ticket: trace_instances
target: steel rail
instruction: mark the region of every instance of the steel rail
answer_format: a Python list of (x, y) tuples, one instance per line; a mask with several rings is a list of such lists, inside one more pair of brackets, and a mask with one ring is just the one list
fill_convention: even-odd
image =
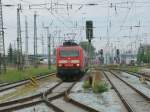
[(66, 112), (57, 106), (51, 103), (51, 101), (59, 98), (64, 96), (66, 92), (67, 91), (71, 89), (75, 84), (74, 82), (67, 90), (60, 93), (52, 97), (48, 98), (47, 97), (48, 93), (46, 92), (44, 93), (42, 98), (43, 98), (44, 103), (49, 107), (53, 109), (54, 111), (59, 112)]
[[(6, 112), (14, 110), (17, 110), (23, 108), (29, 107), (35, 104), (42, 103), (43, 102), (42, 95), (43, 97), (43, 93), (41, 93), (28, 97), (12, 101), (3, 103), (1, 104), (0, 105), (1, 109), (0, 107), (0, 112)], [(49, 94), (51, 94), (53, 89), (54, 89), (63, 83), (61, 82), (58, 83), (52, 87), (46, 92)]]
[[(35, 96), (33, 96), (25, 98), (18, 100), (8, 102), (1, 104), (0, 103), (0, 107), (4, 107), (2, 108), (0, 108), (0, 112), (7, 112), (15, 110), (17, 110), (25, 108), (30, 107), (36, 104), (44, 103), (55, 111), (58, 112), (64, 112), (63, 110), (51, 103), (51, 101), (64, 96), (69, 92), (76, 83), (77, 82), (75, 82), (68, 87), (67, 90), (64, 91), (64, 90), (56, 95), (48, 97), (46, 97), (54, 92), (52, 92), (56, 87), (60, 87), (58, 86), (60, 85), (64, 82), (61, 82), (57, 84), (51, 88), (47, 91), (43, 93), (38, 94)], [(91, 111), (94, 112), (96, 111)]]
[(115, 69), (110, 69), (113, 70), (124, 72), (129, 74), (130, 75), (136, 76), (136, 77), (140, 78), (142, 76), (146, 77), (145, 78), (145, 80), (150, 81), (150, 76), (145, 74), (141, 75), (141, 73), (132, 72), (126, 71), (128, 70)]
[(79, 103), (75, 103), (77, 104), (71, 102), (70, 101), (71, 101), (71, 99), (67, 97), (70, 92), (70, 91), (76, 83), (75, 81), (67, 90), (55, 96), (50, 98), (46, 98), (46, 95), (43, 95), (43, 99), (46, 104), (55, 111), (58, 112), (66, 112), (54, 104), (53, 104), (50, 102), (59, 98), (64, 97), (64, 100), (68, 102), (69, 101), (69, 102), (87, 111), (92, 112), (100, 112), (98, 111), (94, 111), (94, 109), (92, 109), (89, 107), (85, 105), (84, 106)]
[(99, 112), (99, 111), (86, 105), (74, 100), (75, 99), (70, 98), (69, 95), (71, 91), (71, 90), (75, 84), (73, 85), (71, 85), (73, 86), (69, 88), (65, 93), (64, 100), (73, 104), (87, 111), (92, 112)]
[(131, 75), (133, 75), (139, 78), (142, 76), (146, 77), (145, 78), (145, 80), (150, 81), (150, 76), (145, 74), (142, 75), (141, 73), (132, 72), (126, 71), (122, 71)]
[[(9, 83), (5, 83), (4, 81), (4, 83), (0, 83), (0, 87), (2, 87), (13, 84), (25, 81), (29, 80), (29, 78), (25, 79), (23, 79), (21, 80)], [(48, 74), (52, 74), (48, 72), (49, 73), (42, 73), (38, 74), (35, 76), (33, 77), (37, 77), (36, 78), (44, 76)]]
[(49, 101), (45, 99), (44, 101), (46, 105), (54, 110), (54, 111), (59, 112), (65, 112), (63, 110), (53, 104)]
[[(69, 97), (70, 92), (71, 90), (77, 82), (74, 82), (67, 90), (53, 97), (49, 98), (45, 97), (47, 96), (47, 93), (44, 93), (43, 95), (43, 99), (47, 105), (51, 108), (52, 108), (57, 112), (63, 112), (65, 111), (51, 103), (51, 101), (55, 100), (61, 97), (65, 97), (64, 98), (65, 101), (77, 106), (78, 107), (79, 107), (89, 112), (99, 112), (99, 111), (95, 109), (85, 105), (74, 100)], [(83, 79), (82, 77), (80, 81)]]
[[(2, 92), (16, 87), (24, 85), (28, 83), (29, 83), (30, 80), (28, 79), (26, 80), (24, 80), (12, 83), (9, 83), (0, 87), (0, 92)], [(50, 76), (53, 76), (57, 73), (50, 73), (52, 74), (42, 75), (35, 78), (38, 80), (40, 80)]]
[(109, 72), (112, 74), (123, 82), (131, 88), (138, 93), (147, 100), (150, 101), (150, 97), (149, 97), (134, 87), (130, 84), (128, 83), (124, 80), (111, 71)]
[(115, 91), (116, 91), (117, 95), (119, 96), (121, 100), (124, 104), (126, 108), (127, 108), (129, 112), (136, 112), (132, 107), (120, 93), (119, 91), (112, 82), (105, 72), (103, 70), (103, 73), (110, 83)]

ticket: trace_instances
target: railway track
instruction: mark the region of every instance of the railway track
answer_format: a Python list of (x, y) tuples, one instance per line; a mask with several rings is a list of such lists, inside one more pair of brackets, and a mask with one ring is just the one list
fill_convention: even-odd
[[(42, 98), (44, 93), (41, 93), (28, 97), (20, 99), (18, 99), (16, 100), (3, 103), (0, 104), (0, 112), (9, 112), (23, 108), (26, 108), (32, 106), (36, 104), (42, 103), (43, 102), (43, 98)], [(52, 91), (54, 89), (61, 84), (63, 83), (61, 82), (58, 83), (49, 89), (48, 88), (47, 94), (50, 94)]]
[(132, 73), (127, 71), (123, 71), (129, 74), (133, 75), (139, 78), (144, 77), (146, 79), (144, 80), (150, 81), (150, 76), (145, 74), (139, 73)]
[[(63, 83), (61, 82), (57, 84), (53, 87), (48, 90), (50, 91), (47, 91), (38, 95), (22, 99), (14, 101), (1, 104), (0, 105), (0, 112), (7, 112), (16, 111), (21, 109), (30, 107), (36, 104), (44, 103), (51, 109), (57, 112), (67, 112), (63, 109), (67, 107), (63, 107), (61, 108), (52, 102), (52, 101), (57, 100), (61, 98), (62, 98), (65, 103), (65, 101), (63, 97), (65, 96), (66, 92), (70, 90), (75, 84), (76, 83)], [(80, 112), (88, 112), (86, 111), (83, 111), (85, 109), (80, 109), (81, 110), (83, 110)], [(79, 111), (79, 107), (78, 107), (75, 108), (78, 109)], [(62, 88), (63, 86), (63, 89), (60, 90), (60, 88)], [(70, 105), (72, 104), (67, 103)], [(89, 112), (90, 112), (92, 111), (88, 111)]]
[(138, 73), (134, 72), (130, 72), (126, 70), (117, 69), (113, 69), (111, 70), (121, 71), (127, 73), (131, 75), (133, 75), (139, 78), (144, 77), (146, 81), (150, 81), (150, 76), (145, 74)]
[(0, 83), (0, 87), (2, 87), (9, 84), (10, 83)]
[(71, 89), (67, 91), (65, 95), (65, 100), (71, 103), (72, 104), (77, 106), (89, 112), (99, 112), (99, 111), (86, 105), (79, 102), (69, 97), (69, 94)]
[[(4, 83), (0, 85), (0, 92), (6, 91), (13, 88), (24, 85), (28, 83), (29, 83), (30, 80), (28, 79), (24, 80), (22, 80), (17, 82), (9, 83)], [(50, 73), (52, 74), (49, 73), (45, 75), (40, 75), (35, 78), (38, 80), (43, 79), (50, 76), (53, 76), (57, 73)]]
[(62, 92), (59, 92), (61, 93), (56, 95), (56, 96), (49, 98), (48, 99), (47, 95), (44, 95), (43, 98), (46, 104), (51, 108), (52, 108), (57, 112), (99, 112), (99, 111), (92, 108), (88, 106), (76, 101), (73, 99), (69, 97), (70, 91), (72, 88), (76, 83), (73, 83), (66, 91)]
[[(68, 83), (64, 82), (59, 82), (51, 88), (44, 92), (40, 93), (39, 94), (24, 98), (8, 102), (2, 103), (0, 105), (0, 112), (5, 112), (18, 111), (20, 110), (29, 108), (35, 105), (39, 105), (44, 103), (50, 110), (57, 112), (100, 112), (94, 109), (87, 106), (78, 102), (73, 99), (70, 98), (69, 95), (72, 88), (77, 82), (72, 82)], [(72, 110), (73, 109), (75, 110)]]
[(76, 83), (73, 83), (69, 84), (69, 88), (68, 85), (66, 89), (66, 86), (64, 91), (64, 89), (60, 90), (58, 89), (63, 87), (64, 88), (62, 85), (58, 88), (54, 89), (53, 92), (57, 94), (55, 95), (51, 97), (50, 98), (47, 92), (43, 94), (43, 99), (46, 104), (48, 107), (53, 109), (54, 111), (59, 112), (64, 112), (64, 110), (55, 104), (52, 103), (53, 100), (62, 98), (68, 90), (70, 90), (75, 84)]
[(141, 92), (135, 89), (130, 85), (126, 83), (126, 82), (122, 80), (114, 74), (111, 74), (113, 73), (106, 71), (108, 72), (104, 72), (104, 74), (116, 92), (128, 110), (130, 112), (150, 112), (150, 102), (149, 98), (145, 97), (142, 93), (141, 95)]
[[(19, 81), (9, 83), (3, 82), (0, 83), (0, 87), (2, 87), (13, 84), (26, 81), (30, 79), (24, 79)], [(49, 74), (52, 74), (50, 73), (40, 73), (42, 74), (37, 74), (39, 75), (35, 76), (35, 78), (39, 78), (45, 76)]]
[(145, 93), (140, 90), (139, 90), (135, 87), (133, 87), (135, 86), (129, 83), (118, 75), (116, 74), (118, 73), (114, 73), (112, 70), (111, 72), (112, 74), (116, 76), (116, 77), (122, 81), (127, 85), (133, 89), (138, 93), (142, 95), (144, 97), (149, 101), (150, 101), (150, 95), (145, 94)]

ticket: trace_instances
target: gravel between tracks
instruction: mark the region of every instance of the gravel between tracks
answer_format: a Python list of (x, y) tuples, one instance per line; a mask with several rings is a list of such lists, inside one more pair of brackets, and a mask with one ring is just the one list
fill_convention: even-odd
[(76, 101), (84, 104), (101, 112), (127, 112), (126, 108), (124, 106), (121, 101), (118, 97), (114, 90), (110, 90), (107, 92), (101, 93), (103, 94), (98, 93), (96, 94), (89, 90), (90, 91), (86, 91), (82, 88), (83, 82), (79, 82), (81, 83), (77, 83), (73, 88), (70, 93), (69, 97), (75, 100)]

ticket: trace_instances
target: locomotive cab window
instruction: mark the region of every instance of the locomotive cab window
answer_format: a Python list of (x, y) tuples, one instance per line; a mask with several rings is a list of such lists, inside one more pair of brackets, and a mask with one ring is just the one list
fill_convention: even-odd
[(75, 57), (79, 56), (79, 51), (77, 50), (60, 50), (60, 57)]

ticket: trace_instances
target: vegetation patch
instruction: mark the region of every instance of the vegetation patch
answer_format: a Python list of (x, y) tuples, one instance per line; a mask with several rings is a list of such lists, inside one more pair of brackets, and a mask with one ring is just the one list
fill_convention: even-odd
[(109, 69), (115, 69), (119, 68), (119, 65), (115, 64), (117, 65), (111, 64), (113, 65), (107, 65), (106, 67)]
[(108, 91), (108, 84), (107, 83), (103, 81), (100, 81), (96, 83), (93, 88), (93, 92), (98, 93), (102, 93)]
[(56, 70), (55, 67), (52, 67), (51, 70), (47, 70), (49, 69), (45, 66), (41, 66), (43, 67), (39, 66), (38, 68), (31, 67), (26, 69), (22, 71), (18, 71), (18, 70), (11, 68), (6, 70), (8, 71), (4, 74), (1, 74), (0, 77), (0, 82), (6, 82), (10, 83), (11, 82), (15, 82), (21, 80), (28, 79), (30, 77), (36, 76), (40, 74), (44, 74), (54, 72)]
[(83, 87), (85, 90), (86, 90), (91, 88), (94, 93), (102, 93), (108, 91), (108, 84), (104, 81), (100, 81), (94, 84), (93, 88), (92, 85), (91, 86), (88, 80), (86, 80), (85, 82), (84, 80)]
[(138, 72), (139, 71), (139, 67), (129, 67), (128, 70), (130, 72)]
[(92, 87), (91, 86), (88, 80), (86, 80), (85, 82), (84, 80), (83, 87), (84, 89), (88, 89)]

